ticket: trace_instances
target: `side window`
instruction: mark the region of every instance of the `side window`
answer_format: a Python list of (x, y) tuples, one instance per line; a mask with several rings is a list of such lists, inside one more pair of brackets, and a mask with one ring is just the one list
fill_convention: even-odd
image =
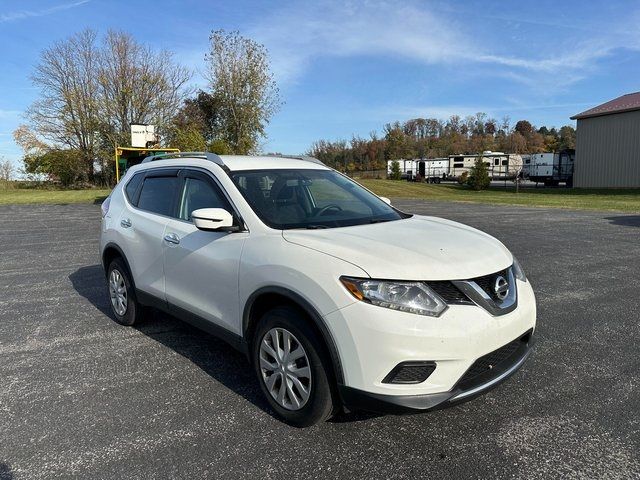
[(174, 215), (172, 209), (174, 196), (180, 184), (180, 179), (174, 175), (170, 177), (149, 177), (144, 180), (140, 194), (137, 207), (150, 212), (168, 216)]
[(509, 164), (508, 160), (503, 160), (502, 163), (503, 166), (508, 166), (508, 162)]
[(230, 206), (227, 201), (218, 188), (211, 183), (202, 179), (186, 177), (180, 203), (179, 218), (187, 221), (191, 221), (191, 213), (197, 209), (206, 208), (222, 208), (231, 211)]
[(137, 207), (135, 195), (141, 182), (143, 178), (143, 174), (138, 173), (130, 179), (125, 187), (125, 192), (126, 196), (130, 203)]
[(245, 197), (260, 214), (265, 215), (273, 205), (271, 201), (271, 190), (277, 177), (278, 176), (272, 175), (266, 174), (254, 174), (240, 175), (236, 177), (236, 182)]
[(494, 161), (494, 165), (499, 165), (500, 160), (498, 159), (500, 158), (495, 158)]

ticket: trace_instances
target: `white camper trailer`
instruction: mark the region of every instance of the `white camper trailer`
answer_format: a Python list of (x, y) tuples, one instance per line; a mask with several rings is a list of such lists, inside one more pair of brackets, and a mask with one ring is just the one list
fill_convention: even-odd
[[(519, 175), (523, 167), (523, 160), (521, 155), (515, 154), (507, 154), (500, 152), (484, 151), (481, 156), (488, 169), (489, 175), (493, 180), (507, 179), (514, 178)], [(457, 179), (464, 171), (469, 172), (474, 165), (479, 155), (451, 155), (449, 158), (449, 169), (448, 178)]]
[(392, 162), (396, 161), (399, 163), (401, 175), (402, 180), (407, 178), (411, 179), (415, 175), (416, 169), (415, 160), (397, 159), (397, 160), (388, 160), (387, 165), (387, 174), (390, 175), (392, 171)]
[(567, 149), (560, 152), (554, 153), (539, 153), (531, 155), (528, 166), (528, 178), (536, 183), (541, 182), (548, 186), (554, 186), (563, 181), (567, 186), (572, 186), (575, 155), (575, 150), (571, 149)]
[(450, 155), (449, 158), (449, 169), (448, 178), (455, 179), (459, 178), (465, 171), (469, 172), (474, 165), (477, 157), (477, 155)]
[(449, 158), (435, 158), (437, 159), (416, 160), (416, 174), (420, 174), (421, 178), (430, 183), (440, 183), (441, 180), (446, 179), (449, 173)]

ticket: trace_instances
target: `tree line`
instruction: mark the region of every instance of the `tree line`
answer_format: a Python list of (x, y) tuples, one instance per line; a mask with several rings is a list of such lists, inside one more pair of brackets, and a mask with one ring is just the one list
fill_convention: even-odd
[(102, 38), (93, 30), (87, 29), (55, 43), (42, 52), (31, 78), (39, 93), (37, 100), (25, 112), (26, 123), (14, 130), (14, 138), (23, 150), (24, 173), (29, 174), (44, 174), (66, 185), (84, 183), (109, 185), (114, 183), (114, 148), (131, 145), (130, 128), (131, 123), (153, 124), (165, 144), (185, 150), (207, 150), (217, 153), (249, 154), (258, 151), (267, 124), (281, 104), (277, 87), (273, 78), (266, 49), (255, 41), (243, 37), (237, 32), (213, 31), (210, 36), (210, 48), (203, 59), (208, 86), (197, 91), (189, 85), (193, 72), (178, 63), (170, 51), (153, 49), (139, 42), (129, 33), (109, 30)]
[(536, 127), (526, 120), (519, 120), (513, 126), (509, 117), (504, 117), (500, 122), (484, 113), (478, 113), (473, 116), (461, 117), (453, 114), (447, 121), (434, 118), (419, 118), (386, 124), (381, 135), (373, 131), (367, 139), (356, 135), (349, 140), (319, 140), (314, 142), (307, 153), (342, 171), (348, 172), (386, 169), (386, 161), (393, 159), (438, 158), (456, 154), (476, 154), (488, 150), (509, 153), (530, 153), (558, 151), (567, 148), (575, 148), (575, 129), (568, 125), (560, 128)]

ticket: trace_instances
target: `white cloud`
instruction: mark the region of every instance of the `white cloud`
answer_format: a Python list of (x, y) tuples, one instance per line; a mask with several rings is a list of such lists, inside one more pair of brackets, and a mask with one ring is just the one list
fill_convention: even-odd
[(58, 5), (44, 9), (36, 10), (20, 10), (18, 11), (0, 14), (0, 23), (20, 20), (32, 17), (40, 17), (49, 15), (59, 11), (71, 9), (89, 3), (90, 0), (82, 0), (74, 2)]
[(391, 0), (342, 3), (329, 1), (295, 3), (264, 18), (246, 33), (266, 45), (271, 54), (273, 66), (279, 81), (286, 83), (295, 81), (305, 70), (309, 63), (321, 57), (380, 56), (401, 58), (427, 65), (456, 65), (466, 69), (478, 64), (496, 67), (499, 75), (506, 76), (535, 90), (561, 91), (591, 73), (599, 61), (619, 48), (640, 49), (640, 41), (635, 28), (600, 29), (587, 36), (580, 30), (557, 38), (542, 54), (532, 54), (525, 44), (518, 54), (505, 53), (505, 45), (494, 45), (486, 30), (475, 28), (468, 18), (432, 8), (426, 3), (397, 2)]
[(442, 22), (434, 13), (411, 6), (392, 3), (366, 2), (362, 4), (340, 4), (329, 2), (321, 2), (312, 4), (296, 4), (278, 12), (267, 18), (248, 32), (249, 36), (257, 39), (266, 45), (271, 54), (275, 71), (284, 81), (293, 80), (302, 72), (309, 61), (322, 56), (386, 55), (417, 60), (426, 63), (447, 63), (471, 52), (472, 44), (457, 34), (455, 26), (450, 22)]

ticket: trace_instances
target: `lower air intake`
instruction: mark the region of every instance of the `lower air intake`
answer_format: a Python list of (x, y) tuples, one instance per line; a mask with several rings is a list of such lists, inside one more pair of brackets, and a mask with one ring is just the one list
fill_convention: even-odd
[(383, 383), (400, 384), (415, 384), (423, 382), (432, 374), (436, 367), (435, 362), (403, 362), (399, 364), (384, 378)]
[(465, 373), (455, 387), (466, 390), (491, 380), (517, 362), (528, 348), (528, 344), (531, 337), (531, 329), (519, 338), (477, 359)]

